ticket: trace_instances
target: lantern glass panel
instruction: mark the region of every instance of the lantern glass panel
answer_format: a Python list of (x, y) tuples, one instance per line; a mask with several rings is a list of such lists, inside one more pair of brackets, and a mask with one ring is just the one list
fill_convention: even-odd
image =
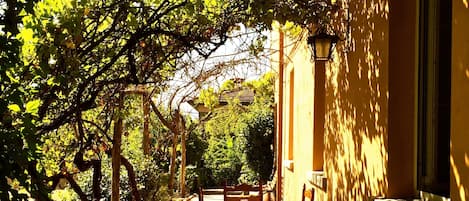
[(332, 43), (331, 39), (327, 38), (316, 38), (315, 43), (315, 56), (317, 60), (328, 60), (330, 54)]

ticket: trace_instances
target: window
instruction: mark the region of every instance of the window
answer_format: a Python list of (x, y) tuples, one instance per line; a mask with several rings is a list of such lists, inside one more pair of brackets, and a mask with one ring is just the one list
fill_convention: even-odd
[(450, 118), (451, 82), (451, 1), (443, 0), (420, 0), (420, 23), (419, 72), (418, 143), (418, 186), (419, 190), (443, 196), (449, 196), (449, 179), (450, 175), (449, 162)]
[(289, 120), (288, 127), (288, 160), (293, 161), (294, 147), (294, 98), (294, 70), (291, 70), (289, 76), (289, 110), (288, 116), (289, 114), (288, 122)]

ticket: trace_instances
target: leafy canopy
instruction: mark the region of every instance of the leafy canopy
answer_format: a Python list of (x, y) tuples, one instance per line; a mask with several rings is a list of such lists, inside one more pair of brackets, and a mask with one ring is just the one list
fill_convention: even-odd
[[(40, 200), (48, 200), (50, 175), (58, 171), (47, 171), (37, 165), (43, 152), (42, 144), (53, 143), (40, 140), (51, 132), (69, 133), (61, 127), (70, 124), (81, 125), (86, 112), (99, 107), (103, 107), (103, 115), (112, 116), (117, 94), (129, 85), (150, 84), (162, 87), (168, 84), (167, 80), (174, 75), (175, 70), (182, 68), (180, 61), (197, 56), (207, 58), (228, 39), (230, 33), (240, 22), (260, 30), (268, 28), (274, 19), (283, 22), (289, 20), (301, 24), (313, 21), (318, 12), (310, 12), (315, 8), (320, 11), (327, 7), (319, 1), (315, 2), (295, 0), (280, 1), (268, 0), (259, 1), (245, 0), (112, 0), (107, 1), (91, 0), (13, 0), (0, 2), (0, 42), (2, 46), (0, 56), (0, 112), (2, 120), (0, 124), (0, 159), (3, 163), (0, 167), (0, 199), (25, 198), (26, 194), (20, 195), (17, 186), (21, 186), (33, 197)], [(78, 136), (76, 143), (82, 147), (86, 147), (87, 139)], [(108, 118), (99, 123), (107, 125), (112, 121)], [(92, 142), (102, 140), (99, 138), (90, 138)]]

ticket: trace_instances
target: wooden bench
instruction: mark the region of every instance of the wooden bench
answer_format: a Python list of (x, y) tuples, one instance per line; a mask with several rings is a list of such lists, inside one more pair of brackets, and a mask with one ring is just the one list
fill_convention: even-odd
[(224, 201), (262, 201), (263, 199), (263, 191), (262, 182), (259, 182), (259, 185), (239, 184), (241, 185), (232, 186), (228, 186), (225, 181), (225, 183), (223, 189)]

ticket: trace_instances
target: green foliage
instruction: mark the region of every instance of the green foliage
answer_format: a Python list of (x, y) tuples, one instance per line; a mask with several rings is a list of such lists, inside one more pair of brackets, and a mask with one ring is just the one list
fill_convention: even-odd
[(34, 116), (38, 116), (39, 105), (40, 107), (41, 103), (41, 100), (39, 99), (35, 99), (37, 100), (33, 100), (26, 103), (25, 108), (25, 112), (30, 114)]
[[(52, 179), (47, 176), (58, 175), (62, 170), (75, 174), (79, 165), (75, 163), (74, 156), (82, 153), (85, 160), (104, 159), (108, 148), (112, 146), (112, 141), (106, 132), (111, 128), (110, 124), (112, 115), (126, 115), (114, 113), (118, 91), (134, 84), (151, 84), (164, 88), (177, 69), (182, 68), (179, 61), (197, 56), (207, 58), (228, 39), (228, 33), (243, 23), (260, 31), (269, 27), (275, 18), (282, 22), (290, 18), (293, 23), (302, 24), (327, 9), (319, 3), (306, 4), (302, 1), (291, 0), (278, 2), (271, 0), (262, 1), (242, 0), (238, 1), (216, 0), (131, 0), (127, 1), (113, 0), (106, 1), (92, 0), (33, 0), (29, 1), (3, 1), (0, 22), (0, 112), (2, 120), (0, 124), (0, 199), (4, 200), (31, 197), (41, 200), (48, 200), (51, 189), (46, 187)], [(238, 136), (248, 123), (229, 117), (220, 117), (219, 121), (227, 118), (227, 125), (238, 125), (234, 127), (213, 128), (212, 135), (230, 144), (229, 148), (242, 147)], [(209, 88), (204, 101), (210, 108), (218, 104)], [(162, 129), (157, 139), (156, 150), (162, 150), (167, 144)], [(257, 53), (265, 37), (261, 37), (253, 43), (251, 52)], [(167, 150), (155, 155), (163, 169)], [(246, 109), (233, 100), (232, 111), (242, 111)], [(245, 160), (236, 158), (238, 152), (228, 153), (235, 161)], [(237, 171), (240, 167), (236, 163), (230, 171)], [(19, 193), (17, 186), (21, 186), (27, 193)], [(128, 126), (136, 125), (130, 116)], [(311, 7), (318, 8), (318, 12), (311, 12)], [(19, 185), (11, 186), (13, 179)], [(78, 130), (77, 123), (85, 127)], [(222, 147), (220, 143), (212, 148)], [(138, 159), (136, 163), (146, 164)], [(217, 165), (228, 166), (224, 162)]]
[[(231, 183), (235, 183), (246, 182), (251, 183), (261, 179), (265, 181), (270, 179), (273, 167), (273, 113), (272, 108), (274, 93), (273, 89), (275, 73), (267, 73), (259, 79), (243, 83), (244, 87), (255, 91), (254, 102), (248, 106), (241, 105), (238, 99), (230, 100), (228, 105), (213, 110), (214, 115), (205, 124), (205, 131), (208, 136), (208, 148), (205, 153), (204, 157), (205, 165), (210, 171), (213, 177), (209, 179), (215, 180), (215, 185), (219, 185), (226, 180)], [(227, 81), (223, 86), (230, 86), (231, 81)], [(212, 91), (212, 96), (219, 97), (216, 93)], [(230, 87), (222, 87), (223, 90)]]
[[(122, 114), (127, 121), (125, 122), (126, 131), (122, 138), (122, 154), (132, 165), (136, 174), (137, 179), (137, 183), (140, 193), (145, 200), (169, 200), (169, 193), (167, 177), (164, 166), (155, 155), (147, 156), (143, 154), (142, 145), (142, 115), (140, 98), (136, 96), (128, 96), (125, 102), (125, 110)], [(85, 171), (80, 171), (74, 163), (74, 158), (79, 150), (77, 139), (73, 131), (72, 126), (68, 125), (62, 127), (55, 132), (49, 133), (43, 139), (43, 155), (40, 165), (45, 169), (47, 176), (57, 175), (60, 171), (63, 171), (75, 174), (76, 180), (81, 187), (85, 194), (91, 196), (93, 193), (93, 168)], [(105, 136), (92, 128), (88, 128), (89, 133), (85, 138), (92, 139), (98, 138), (100, 140), (94, 141), (87, 140), (90, 144), (88, 149), (84, 150), (84, 161), (96, 160), (100, 160), (102, 175), (100, 185), (100, 193), (102, 198), (110, 199), (111, 193), (112, 163), (109, 150), (110, 141), (107, 141)], [(131, 190), (127, 171), (122, 165), (120, 174), (121, 200), (129, 200), (131, 197)], [(79, 197), (68, 185), (64, 190), (54, 191), (51, 195), (53, 199), (59, 198), (63, 195), (72, 199)], [(100, 122), (99, 109), (87, 111), (84, 115), (85, 118), (94, 118), (95, 122)], [(160, 125), (155, 122), (153, 131), (157, 133), (156, 136), (164, 134), (158, 132), (163, 130)]]
[[(230, 91), (234, 89), (235, 88), (235, 84), (234, 81), (230, 79), (230, 80), (225, 81), (222, 85), (220, 89), (220, 91)], [(212, 94), (213, 93), (213, 89), (211, 89)], [(203, 99), (202, 101), (204, 102)]]
[(201, 136), (201, 132), (198, 131), (200, 130), (195, 130), (191, 132), (190, 132), (188, 136), (187, 135), (186, 146), (186, 155), (187, 153), (186, 164), (189, 165), (193, 165), (195, 166), (200, 164), (203, 157), (203, 153), (205, 152), (208, 147), (208, 143), (203, 139), (203, 136)]
[(296, 24), (295, 23), (290, 21), (286, 21), (284, 27), (285, 32), (286, 30), (287, 36), (289, 36), (291, 38), (298, 38), (303, 30), (303, 29), (300, 25)]
[(272, 112), (271, 107), (273, 106), (274, 102), (274, 87), (276, 76), (276, 74), (272, 72), (267, 72), (267, 73), (257, 80), (254, 80), (249, 82), (245, 82), (244, 85), (249, 88), (253, 90), (255, 93), (254, 99), (254, 103), (250, 107), (255, 108), (252, 110), (257, 110), (267, 112)]
[(218, 96), (215, 93), (214, 89), (210, 87), (209, 88), (202, 90), (200, 93), (198, 101), (203, 103), (205, 107), (212, 109), (217, 105), (219, 104), (218, 100)]
[[(78, 150), (76, 137), (71, 126), (63, 126), (56, 131), (58, 132), (52, 132), (44, 135), (41, 141), (42, 147), (42, 154), (41, 159), (39, 165), (44, 169), (46, 176), (50, 177), (61, 172), (63, 169), (64, 171), (77, 172), (76, 168), (73, 164), (74, 155)], [(95, 154), (92, 152), (86, 155), (88, 158), (93, 156)]]
[[(165, 195), (169, 195), (169, 191), (167, 187), (167, 181), (160, 179), (160, 177), (164, 177), (164, 173), (159, 170), (156, 163), (150, 158), (143, 156), (143, 154), (138, 152), (141, 148), (137, 149), (128, 149), (138, 153), (133, 153), (129, 156), (126, 157), (133, 165), (136, 175), (139, 190), (143, 198), (144, 196), (151, 197), (159, 196), (168, 197)], [(101, 159), (102, 161), (102, 179), (100, 184), (102, 197), (108, 200), (111, 198), (111, 188), (112, 172), (111, 159), (109, 156), (103, 155)], [(121, 200), (131, 200), (131, 190), (127, 171), (122, 165), (120, 173), (120, 187), (121, 191), (120, 194)], [(93, 171), (90, 170), (79, 174), (77, 180), (85, 193), (91, 196), (92, 192)]]
[[(0, 160), (9, 162), (0, 167), (0, 188), (0, 199), (8, 199), (9, 194), (17, 198), (19, 193), (8, 184), (7, 178), (15, 179), (38, 199), (46, 201), (48, 189), (44, 189), (45, 174), (58, 171), (36, 169), (36, 163), (41, 157), (42, 137), (81, 117), (82, 112), (97, 107), (97, 97), (105, 99), (113, 95), (114, 91), (128, 84), (151, 83), (161, 83), (172, 75), (177, 59), (192, 51), (206, 57), (226, 40), (226, 33), (239, 16), (229, 15), (235, 18), (219, 17), (226, 14), (223, 8), (234, 7), (227, 4), (219, 4), (208, 7), (197, 1), (157, 1), (101, 1), (43, 0), (38, 2), (34, 1), (8, 1), (2, 6), (0, 38), (2, 44), (0, 78), (1, 82), (0, 113), (2, 114)], [(101, 137), (90, 138), (94, 145), (100, 144)], [(218, 19), (232, 19), (233, 21), (222, 22)], [(74, 143), (80, 144), (84, 141), (78, 140)], [(140, 69), (135, 66), (145, 66)]]
[(51, 193), (51, 198), (52, 200), (61, 201), (72, 201), (79, 200), (75, 193), (72, 189), (66, 188), (67, 189), (55, 190)]
[[(239, 117), (239, 115), (242, 111), (242, 107), (237, 100), (231, 100), (229, 104), (220, 108), (212, 109), (214, 114), (205, 124), (204, 129), (205, 134), (207, 137), (208, 147), (204, 155), (204, 168), (209, 169), (204, 171), (211, 174), (207, 176), (202, 175), (201, 182), (205, 187), (210, 186), (220, 186), (226, 181), (233, 183), (237, 183), (238, 179), (241, 175), (241, 170), (243, 165), (242, 142), (241, 142), (238, 134), (242, 131), (244, 123)], [(218, 103), (218, 97), (221, 96), (212, 89), (208, 93), (204, 93), (204, 96), (208, 94)], [(222, 90), (229, 90), (234, 88), (234, 83), (231, 81), (227, 81), (223, 86)], [(213, 108), (217, 107), (219, 105), (212, 105)], [(204, 98), (200, 98), (199, 99), (204, 100)]]
[(167, 201), (171, 200), (171, 196), (170, 191), (172, 191), (168, 188), (169, 178), (169, 174), (161, 172), (155, 171), (149, 171), (145, 176), (143, 179), (143, 183), (145, 183), (145, 189), (142, 189), (141, 193), (144, 201), (151, 201), (156, 200), (163, 201)]
[(259, 55), (259, 54), (264, 51), (264, 47), (268, 38), (264, 35), (259, 35), (261, 36), (256, 37), (253, 41), (249, 46), (249, 53), (252, 55), (256, 56), (257, 59)]
[(274, 124), (273, 113), (267, 114), (255, 114), (250, 120), (245, 132), (244, 131), (244, 136), (246, 139), (245, 151), (247, 163), (250, 168), (255, 172), (260, 179), (264, 181), (268, 181), (271, 177), (273, 173), (273, 161), (274, 155), (273, 150), (274, 128)]
[(190, 192), (193, 193), (198, 193), (199, 189), (199, 187), (201, 187), (199, 179), (199, 172), (197, 167), (195, 166), (190, 165), (186, 167), (186, 183)]
[(235, 138), (228, 135), (224, 136), (214, 136), (209, 139), (209, 146), (204, 156), (204, 160), (206, 163), (206, 167), (210, 169), (212, 174), (212, 178), (217, 186), (221, 186), (225, 180), (231, 183), (237, 183), (238, 178), (241, 176), (242, 160), (242, 155), (240, 151), (239, 143), (237, 143), (236, 138)]
[[(23, 44), (15, 36), (19, 33), (19, 29), (22, 19), (20, 12), (24, 14), (33, 12), (32, 9), (36, 1), (35, 0), (22, 2), (10, 1), (2, 2), (0, 21), (0, 112), (0, 161), (2, 161), (0, 167), (0, 200), (20, 199), (24, 199), (28, 196), (27, 192), (31, 193), (38, 198), (46, 198), (42, 192), (46, 190), (43, 185), (31, 185), (33, 179), (41, 179), (41, 173), (35, 178), (30, 177), (31, 170), (27, 171), (32, 164), (31, 161), (37, 158), (39, 152), (36, 139), (35, 130), (38, 118), (34, 116), (36, 112), (30, 102), (27, 113), (24, 105), (33, 99), (29, 95), (34, 92), (31, 87), (27, 86), (30, 83), (23, 84), (18, 72), (22, 72), (25, 68), (20, 65), (20, 49)], [(15, 185), (10, 181), (14, 181)]]

